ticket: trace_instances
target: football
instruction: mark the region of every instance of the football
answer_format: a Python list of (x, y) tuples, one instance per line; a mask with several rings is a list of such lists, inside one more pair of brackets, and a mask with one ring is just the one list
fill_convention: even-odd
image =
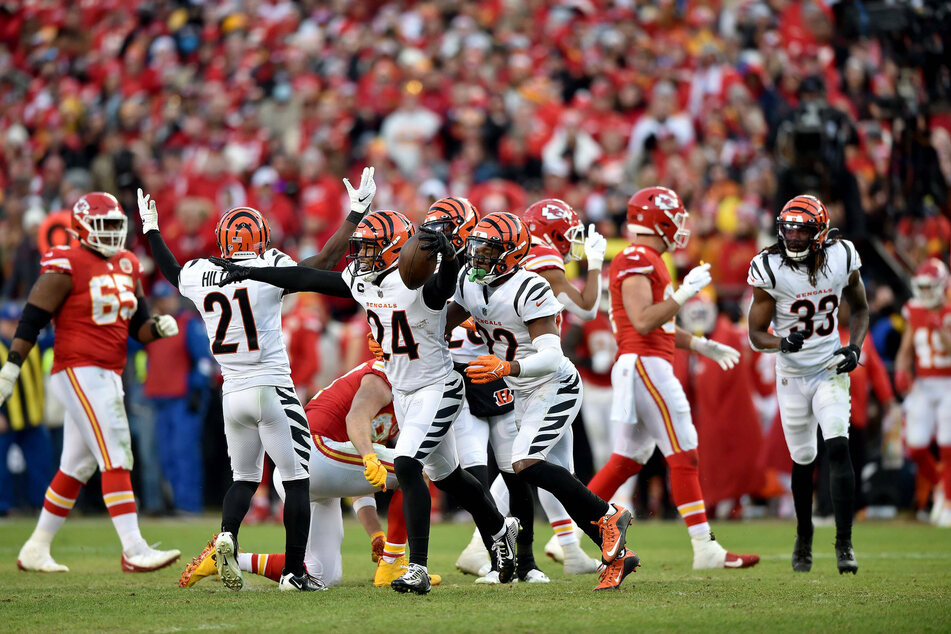
[(431, 259), (429, 257), (430, 253), (422, 249), (417, 235), (413, 235), (402, 248), (398, 260), (398, 266), (401, 278), (408, 288), (417, 289), (424, 285), (431, 277), (435, 271), (437, 261), (435, 257)]

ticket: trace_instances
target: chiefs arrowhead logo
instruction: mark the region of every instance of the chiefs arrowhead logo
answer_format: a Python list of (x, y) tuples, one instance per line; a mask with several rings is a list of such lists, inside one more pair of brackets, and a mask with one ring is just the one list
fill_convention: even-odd
[(511, 403), (515, 400), (511, 390), (507, 388), (503, 388), (494, 392), (495, 403), (499, 406), (503, 406)]

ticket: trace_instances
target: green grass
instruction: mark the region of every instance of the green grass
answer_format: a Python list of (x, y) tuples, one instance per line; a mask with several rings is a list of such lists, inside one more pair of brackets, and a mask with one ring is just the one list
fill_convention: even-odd
[[(538, 525), (536, 551), (542, 569), (553, 579), (550, 585), (477, 586), (453, 569), (455, 558), (470, 536), (468, 525), (434, 525), (429, 570), (444, 575), (444, 583), (425, 597), (399, 595), (389, 589), (373, 588), (367, 537), (358, 525), (348, 522), (344, 550), (344, 586), (319, 594), (278, 593), (274, 582), (251, 577), (246, 591), (234, 594), (210, 578), (185, 591), (175, 585), (185, 561), (198, 552), (215, 529), (215, 517), (191, 521), (169, 520), (142, 521), (145, 538), (183, 550), (183, 560), (168, 569), (149, 574), (121, 574), (119, 543), (107, 518), (70, 518), (54, 544), (53, 555), (72, 570), (55, 576), (17, 572), (15, 554), (34, 526), (30, 519), (0, 522), (0, 631), (171, 631), (209, 629), (232, 631), (264, 630), (378, 632), (488, 631), (492, 632), (679, 631), (951, 631), (951, 532), (909, 522), (863, 523), (856, 527), (855, 542), (861, 572), (855, 577), (836, 574), (831, 528), (817, 527), (815, 563), (810, 574), (792, 574), (789, 560), (794, 530), (789, 522), (717, 523), (719, 541), (736, 550), (760, 553), (764, 560), (754, 570), (694, 572), (685, 528), (677, 522), (640, 522), (631, 527), (628, 542), (640, 555), (644, 565), (617, 592), (592, 593), (597, 576), (568, 577), (540, 552), (549, 535), (547, 526)], [(242, 548), (264, 552), (280, 550), (284, 540), (280, 526), (250, 526), (242, 530)]]

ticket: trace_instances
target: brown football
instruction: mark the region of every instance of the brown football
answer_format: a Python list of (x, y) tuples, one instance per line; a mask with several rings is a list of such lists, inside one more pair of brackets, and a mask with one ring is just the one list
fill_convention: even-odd
[(413, 235), (402, 248), (398, 260), (399, 273), (405, 285), (412, 289), (420, 288), (432, 277), (436, 267), (436, 258), (429, 259), (429, 252), (422, 249), (417, 235)]

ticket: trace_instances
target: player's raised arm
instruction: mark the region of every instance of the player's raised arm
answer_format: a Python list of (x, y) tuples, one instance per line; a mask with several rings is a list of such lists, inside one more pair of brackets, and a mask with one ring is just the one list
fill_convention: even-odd
[(601, 294), (602, 281), (601, 275), (607, 244), (606, 240), (591, 223), (588, 228), (587, 235), (584, 242), (584, 254), (587, 261), (587, 274), (584, 289), (579, 290), (569, 282), (563, 268), (548, 268), (536, 272), (548, 281), (557, 300), (563, 305), (567, 311), (584, 320), (590, 320), (596, 317)]
[(354, 189), (347, 178), (342, 179), (350, 197), (350, 212), (344, 222), (327, 242), (322, 250), (317, 254), (301, 261), (299, 266), (325, 270), (332, 269), (345, 254), (348, 246), (350, 237), (357, 226), (369, 210), (376, 192), (376, 186), (373, 179), (375, 167), (365, 167), (362, 173), (359, 189)]
[(155, 201), (150, 199), (150, 195), (145, 195), (140, 187), (137, 191), (138, 207), (143, 231), (149, 243), (153, 258), (160, 272), (172, 285), (178, 288), (181, 267), (167, 246), (159, 231), (157, 209)]
[(264, 267), (256, 268), (243, 266), (224, 258), (212, 257), (208, 260), (227, 271), (226, 275), (218, 282), (218, 287), (248, 279), (267, 283), (291, 292), (314, 292), (337, 297), (351, 297), (350, 290), (339, 272), (320, 270), (305, 266), (281, 267)]
[(426, 283), (423, 287), (423, 298), (427, 306), (434, 310), (440, 310), (453, 295), (456, 287), (460, 266), (455, 249), (445, 234), (423, 227), (419, 232), (420, 248), (429, 253), (428, 258), (433, 259), (440, 253), (442, 257), (438, 270)]

